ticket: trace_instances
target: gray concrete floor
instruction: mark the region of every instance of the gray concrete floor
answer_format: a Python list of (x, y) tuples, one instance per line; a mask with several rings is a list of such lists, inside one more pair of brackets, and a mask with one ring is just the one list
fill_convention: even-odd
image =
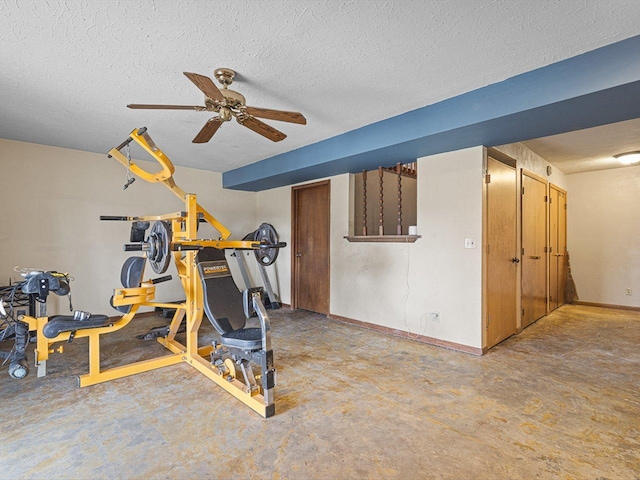
[[(272, 313), (273, 341), (278, 380), (275, 417), (263, 419), (185, 363), (79, 390), (75, 376), (88, 371), (86, 338), (65, 346), (67, 352), (51, 356), (47, 377), (38, 379), (33, 370), (24, 381), (13, 380), (0, 369), (0, 479), (54, 478), (275, 478), (307, 479), (552, 478), (631, 479), (640, 477), (640, 313), (567, 305), (491, 350), (485, 357), (476, 357), (333, 321), (314, 313), (286, 310)], [(167, 321), (149, 316), (105, 338), (102, 349), (105, 367), (164, 354), (160, 344), (136, 340), (134, 336)]]

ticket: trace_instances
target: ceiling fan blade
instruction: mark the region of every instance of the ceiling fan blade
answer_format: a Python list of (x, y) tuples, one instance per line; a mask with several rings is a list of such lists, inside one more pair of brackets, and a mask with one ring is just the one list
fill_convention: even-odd
[(202, 106), (178, 105), (166, 105), (144, 104), (130, 104), (126, 107), (133, 109), (158, 109), (181, 110), (203, 110), (207, 108)]
[(192, 141), (194, 143), (206, 143), (211, 139), (223, 122), (219, 117), (215, 117), (210, 119)]
[(237, 118), (238, 123), (271, 140), (275, 142), (283, 140), (287, 136), (282, 132), (281, 132), (261, 121), (257, 119), (250, 116), (241, 117), (239, 115)]
[(218, 101), (222, 102), (226, 99), (210, 78), (199, 74), (187, 72), (183, 72), (205, 95), (214, 100), (218, 100)]
[(299, 124), (306, 125), (306, 118), (301, 113), (268, 109), (255, 107), (246, 107), (246, 113), (256, 117)]

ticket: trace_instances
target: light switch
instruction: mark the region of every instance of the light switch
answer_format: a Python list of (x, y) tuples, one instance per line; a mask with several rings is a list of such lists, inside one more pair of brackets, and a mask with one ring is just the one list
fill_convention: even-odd
[(465, 249), (475, 249), (476, 247), (476, 239), (474, 238), (465, 238)]

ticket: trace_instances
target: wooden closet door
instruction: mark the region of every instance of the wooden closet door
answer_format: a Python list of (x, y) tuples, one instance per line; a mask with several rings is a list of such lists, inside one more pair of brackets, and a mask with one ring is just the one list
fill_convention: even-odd
[(558, 301), (559, 281), (559, 267), (558, 246), (559, 230), (558, 203), (559, 191), (550, 185), (549, 196), (549, 312), (553, 311), (560, 305)]
[(555, 185), (550, 185), (549, 188), (549, 299), (549, 310), (552, 311), (565, 303), (565, 290), (567, 277), (566, 234), (566, 192)]
[(517, 332), (517, 308), (516, 304), (517, 286), (517, 228), (516, 224), (517, 200), (516, 170), (488, 156), (487, 170), (486, 201), (487, 214), (486, 227), (487, 231), (486, 262), (486, 296), (487, 317), (485, 328), (485, 345), (488, 349)]
[(558, 228), (557, 251), (558, 259), (557, 263), (558, 273), (558, 290), (557, 294), (558, 302), (558, 306), (565, 304), (565, 293), (567, 278), (567, 243), (566, 239), (567, 234), (566, 225), (567, 219), (566, 215), (567, 211), (567, 193), (561, 190), (558, 193), (557, 211), (558, 213)]
[(533, 175), (523, 171), (522, 178), (522, 306), (522, 324), (523, 328), (529, 325), (545, 315), (547, 307), (547, 281), (546, 254), (545, 250), (547, 237), (546, 196), (546, 182)]

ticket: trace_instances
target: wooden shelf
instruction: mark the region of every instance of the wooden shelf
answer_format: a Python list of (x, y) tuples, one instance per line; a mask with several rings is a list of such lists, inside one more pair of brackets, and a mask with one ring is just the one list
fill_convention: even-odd
[(368, 235), (366, 236), (344, 236), (344, 238), (350, 242), (384, 243), (413, 243), (422, 236), (418, 235)]

